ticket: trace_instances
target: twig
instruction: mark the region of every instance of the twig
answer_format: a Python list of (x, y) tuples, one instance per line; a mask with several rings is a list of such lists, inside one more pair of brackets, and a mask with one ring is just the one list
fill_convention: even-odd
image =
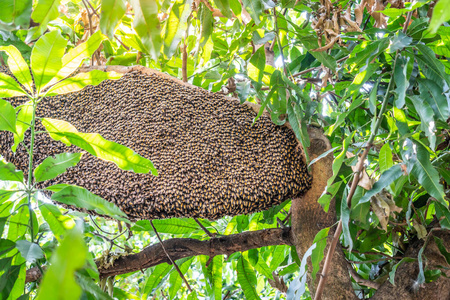
[(194, 219), (197, 223), (208, 236), (212, 237), (216, 236), (208, 230), (197, 218), (194, 218)]
[(192, 292), (192, 288), (190, 286), (188, 282), (176, 263), (173, 261), (166, 249), (161, 238), (154, 225), (151, 219), (150, 222), (150, 223), (157, 237), (164, 252), (167, 256), (172, 265), (173, 265), (185, 283), (190, 292)]
[(362, 278), (353, 268), (349, 263), (347, 267), (351, 275), (355, 281), (357, 283), (361, 285), (367, 286), (367, 287), (375, 289), (380, 289), (378, 288), (382, 285), (379, 283), (375, 282)]
[[(366, 147), (360, 159), (358, 167), (355, 173), (351, 188), (347, 198), (347, 204), (349, 205), (355, 192), (357, 186), (360, 178), (360, 175), (363, 170), (365, 160), (372, 145), (382, 121), (388, 102), (391, 91), (393, 87), (393, 81), (392, 78), (389, 82), (382, 105), (379, 112), (374, 129), (372, 132), (366, 145)], [(327, 253), (324, 264), (322, 274), (323, 274), (319, 282), (314, 299), (315, 300), (320, 300), (323, 292), (328, 274), (329, 269), (333, 255), (335, 251), (340, 235), (342, 231), (342, 219), (341, 219), (336, 230)], [(399, 53), (399, 49), (396, 52), (392, 70), (395, 70), (397, 60)], [(408, 15), (412, 14), (412, 12), (409, 12)], [(410, 15), (407, 19), (410, 19)], [(406, 31), (405, 27), (403, 31)], [(404, 24), (407, 26), (407, 23)]]

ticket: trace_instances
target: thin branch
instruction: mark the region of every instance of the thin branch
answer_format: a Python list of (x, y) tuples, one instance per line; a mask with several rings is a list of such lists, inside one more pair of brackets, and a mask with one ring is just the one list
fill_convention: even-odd
[(189, 284), (184, 275), (181, 271), (178, 266), (171, 257), (169, 253), (167, 251), (160, 236), (155, 227), (151, 219), (150, 222), (150, 223), (157, 237), (160, 242), (162, 248), (167, 257), (170, 261), (173, 266), (175, 267), (181, 278), (182, 278), (190, 292), (192, 292), (192, 289)]
[(362, 278), (353, 268), (349, 263), (348, 266), (347, 265), (350, 275), (352, 276), (356, 283), (366, 286), (370, 288), (377, 289), (381, 286), (381, 284)]
[(197, 223), (208, 236), (213, 237), (216, 235), (212, 233), (196, 218), (193, 219), (197, 222)]

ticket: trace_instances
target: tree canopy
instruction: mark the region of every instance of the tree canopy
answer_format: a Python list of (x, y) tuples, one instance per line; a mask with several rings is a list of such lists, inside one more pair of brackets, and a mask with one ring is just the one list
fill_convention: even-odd
[[(450, 264), (450, 24), (450, 1), (308, 0), (163, 0), (116, 0), (34, 1), (0, 0), (0, 62), (4, 68), (0, 76), (0, 130), (14, 135), (13, 152), (22, 143), (30, 162), (28, 170), (19, 170), (0, 156), (0, 291), (2, 299), (296, 299), (348, 297), (382, 299), (407, 297), (445, 299), (450, 295), (448, 279)], [(86, 190), (70, 185), (54, 185), (42, 190), (35, 185), (54, 178), (79, 162), (82, 153), (60, 154), (33, 168), (34, 136), (47, 132), (36, 131), (35, 123), (40, 120), (52, 138), (78, 147), (131, 172), (157, 174), (151, 161), (94, 133), (79, 133), (67, 121), (44, 118), (37, 121), (36, 108), (49, 96), (73, 92), (108, 79), (120, 78), (119, 66), (136, 66), (157, 70), (199, 87), (257, 105), (259, 109), (254, 122), (263, 114), (269, 114), (273, 124), (289, 125), (305, 152), (305, 160), (314, 178), (312, 192), (261, 212), (214, 220), (183, 218), (131, 221), (117, 207)], [(95, 211), (115, 221), (56, 206), (45, 197), (51, 193), (53, 200)], [(323, 150), (313, 132), (318, 127), (324, 130)], [(27, 96), (29, 101), (14, 107), (10, 97)], [(345, 290), (349, 294), (333, 295), (333, 288)], [(94, 144), (101, 150), (90, 152)]]

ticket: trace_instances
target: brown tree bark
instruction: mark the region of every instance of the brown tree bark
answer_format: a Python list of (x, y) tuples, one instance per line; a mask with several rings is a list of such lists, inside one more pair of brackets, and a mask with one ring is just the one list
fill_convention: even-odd
[[(333, 152), (314, 163), (311, 167), (313, 178), (313, 183), (312, 187), (306, 194), (299, 198), (293, 200), (291, 209), (292, 215), (292, 233), (294, 238), (294, 242), (299, 256), (302, 257), (309, 247), (311, 246), (316, 235), (321, 229), (332, 226), (336, 221), (334, 205), (334, 201), (329, 205), (331, 206), (327, 214), (317, 201), (321, 196), (327, 185), (327, 181), (332, 175)], [(322, 299), (357, 299), (351, 287), (351, 281), (347, 267), (346, 261), (340, 245), (338, 245), (331, 267), (333, 270), (328, 278)], [(311, 143), (308, 149), (307, 148), (311, 161), (331, 148), (330, 142), (323, 134), (320, 128), (309, 127), (308, 131)], [(308, 277), (308, 285), (313, 298), (316, 282), (312, 282), (312, 278)], [(334, 227), (330, 230), (325, 253), (333, 237)], [(309, 270), (312, 270), (312, 265), (309, 259)]]

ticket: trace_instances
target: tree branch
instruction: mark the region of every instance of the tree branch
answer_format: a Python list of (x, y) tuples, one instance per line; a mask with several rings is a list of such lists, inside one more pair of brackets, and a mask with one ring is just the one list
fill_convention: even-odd
[[(291, 235), (291, 227), (285, 228), (277, 228), (254, 231), (249, 231), (238, 234), (212, 238), (208, 240), (201, 241), (196, 239), (186, 238), (175, 238), (163, 241), (164, 247), (174, 261), (187, 257), (202, 255), (214, 256), (219, 255), (230, 255), (236, 252), (274, 245), (293, 245), (293, 241)], [(123, 274), (141, 270), (163, 263), (170, 263), (170, 262), (160, 243), (148, 246), (140, 252), (135, 254), (119, 257), (111, 267), (106, 268), (98, 267), (101, 278)], [(27, 270), (27, 282), (39, 280), (40, 276), (31, 276), (37, 272), (34, 268)]]

